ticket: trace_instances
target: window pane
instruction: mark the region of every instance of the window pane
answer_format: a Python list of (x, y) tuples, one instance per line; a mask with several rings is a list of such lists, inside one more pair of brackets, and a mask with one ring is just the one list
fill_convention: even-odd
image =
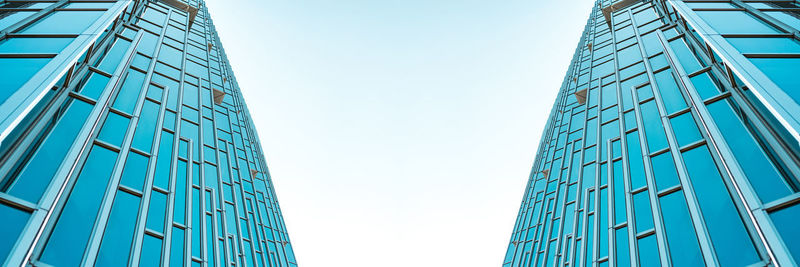
[(11, 185), (8, 193), (23, 199), (34, 203), (38, 203), (39, 199), (46, 189), (64, 157), (75, 140), (75, 138), (81, 129), (86, 118), (93, 108), (91, 104), (76, 100), (72, 100), (67, 109), (21, 172), (20, 174)]
[(653, 171), (654, 176), (656, 185), (658, 191), (664, 190), (679, 184), (679, 179), (677, 175), (677, 171), (674, 164), (672, 156), (670, 152), (666, 152), (653, 157), (651, 159)]
[(634, 208), (636, 227), (636, 233), (640, 233), (653, 228), (653, 222), (650, 203), (648, 191), (643, 191), (633, 195), (632, 198)]
[(187, 172), (187, 164), (185, 161), (179, 160), (177, 165), (176, 176), (175, 201), (174, 199), (174, 220), (177, 222), (185, 225), (185, 213), (187, 190), (187, 183), (188, 179)]
[(94, 72), (90, 72), (90, 73), (86, 79), (78, 92), (85, 96), (89, 97), (93, 99), (98, 99), (104, 90), (110, 79), (107, 77)]
[(142, 252), (140, 260), (139, 266), (150, 266), (154, 267), (159, 266), (161, 262), (162, 240), (156, 237), (146, 234), (145, 233), (142, 248)]
[(130, 119), (112, 112), (109, 112), (107, 117), (98, 135), (98, 139), (109, 143), (118, 147), (122, 145), (123, 140), (127, 131)]
[(59, 53), (69, 44), (75, 39), (73, 38), (8, 38), (0, 41), (0, 53)]
[(4, 237), (0, 239), (0, 262), (4, 262), (11, 251), (28, 220), (30, 216), (30, 214), (24, 211), (2, 204), (0, 204), (0, 213), (2, 216), (2, 220), (0, 220), (0, 236)]
[(81, 33), (85, 30), (102, 15), (106, 11), (56, 11), (45, 17), (23, 30), (22, 33), (29, 34), (76, 34)]
[(708, 231), (720, 262), (722, 266), (739, 265), (748, 265), (760, 260), (756, 252), (753, 244), (734, 205), (727, 189), (723, 183), (722, 178), (706, 146), (701, 146), (683, 153), (684, 162), (705, 220)]
[(655, 235), (649, 235), (649, 236), (642, 238), (638, 240), (639, 262), (639, 266), (645, 267), (654, 266), (661, 266), (660, 261), (658, 248), (657, 244), (657, 240)]
[(171, 248), (170, 253), (171, 254), (170, 261), (170, 266), (184, 266), (184, 235), (185, 233), (183, 229), (177, 227), (173, 227), (172, 236)]
[(796, 78), (797, 73), (796, 70), (800, 69), (800, 58), (749, 58), (750, 61), (797, 103), (800, 103), (800, 83), (800, 79)]
[(670, 114), (686, 107), (686, 103), (674, 78), (672, 74), (672, 70), (664, 70), (654, 75), (666, 113)]
[(69, 196), (42, 253), (40, 260), (48, 264), (56, 266), (78, 266), (80, 262), (91, 231), (113, 168), (116, 161), (117, 153), (96, 145), (93, 146)]
[(156, 231), (160, 233), (164, 233), (164, 221), (166, 209), (167, 200), (167, 196), (164, 194), (156, 191), (152, 191), (150, 200), (146, 226), (150, 229)]
[(131, 146), (146, 152), (150, 152), (154, 139), (155, 129), (156, 131), (156, 125), (160, 109), (160, 105), (147, 99), (143, 105)]
[(684, 69), (687, 74), (697, 71), (702, 68), (696, 56), (692, 52), (689, 48), (685, 41), (681, 38), (668, 42), (679, 62)]
[(646, 185), (646, 181), (644, 172), (643, 157), (641, 147), (639, 142), (639, 138), (638, 131), (634, 131), (626, 135), (627, 143), (628, 162), (629, 162), (631, 185), (631, 189), (636, 189)]
[(800, 205), (794, 204), (796, 205), (782, 209), (781, 209), (770, 214), (774, 224), (782, 238), (784, 243), (788, 249), (795, 261), (800, 261), (800, 227), (797, 227), (797, 220), (800, 216)]
[(740, 119), (734, 112), (728, 100), (721, 100), (713, 103), (707, 106), (708, 110), (718, 127), (724, 131), (723, 138), (727, 143), (738, 163), (742, 168), (759, 197), (764, 203), (774, 200), (792, 193), (789, 186), (773, 164), (764, 152), (764, 150), (745, 127), (743, 123)]
[(128, 114), (133, 114), (133, 111), (138, 99), (139, 94), (142, 88), (144, 82), (145, 74), (135, 70), (130, 69), (126, 78), (122, 86), (118, 90), (118, 94), (112, 106)]
[(682, 190), (660, 197), (662, 213), (670, 255), (674, 266), (705, 266), (699, 246), (684, 197)]
[(627, 227), (623, 227), (615, 230), (615, 235), (616, 247), (615, 245), (616, 253), (616, 259), (617, 267), (622, 267), (631, 266), (630, 261), (630, 255), (628, 243)]
[(173, 134), (166, 131), (162, 131), (158, 154), (154, 181), (154, 185), (163, 189), (169, 189), (169, 177), (172, 159), (173, 157), (172, 148), (173, 150)]
[(667, 147), (668, 145), (665, 134), (659, 111), (654, 101), (650, 101), (641, 105), (640, 108), (642, 114), (647, 143), (650, 153)]
[(117, 266), (121, 264), (127, 263), (130, 252), (139, 207), (140, 198), (120, 190), (115, 197), (109, 218), (108, 225), (103, 233), (103, 237), (95, 264), (97, 266)]
[(727, 41), (742, 53), (800, 53), (800, 42), (791, 38), (726, 38)]
[(773, 33), (781, 33), (751, 15), (743, 11), (695, 11), (699, 16), (720, 34), (729, 34), (740, 33), (744, 34)]
[(147, 158), (149, 157), (130, 151), (125, 163), (120, 183), (128, 187), (141, 191), (143, 190), (144, 182), (146, 177), (149, 159)]
[(129, 41), (119, 38), (118, 37), (112, 46), (104, 56), (101, 62), (97, 67), (97, 68), (106, 72), (107, 73), (114, 73), (117, 67), (120, 63), (131, 43)]
[[(48, 58), (0, 58), (0, 103), (5, 102), (10, 97), (52, 59)], [(4, 117), (8, 115), (3, 115)]]
[(670, 120), (671, 125), (675, 134), (677, 142), (680, 147), (690, 144), (698, 140), (702, 139), (702, 137), (693, 118), (691, 113), (685, 113), (675, 117)]
[(719, 88), (716, 83), (709, 74), (708, 72), (701, 74), (690, 78), (690, 79), (697, 92), (702, 99), (707, 99), (714, 96), (718, 95), (720, 92)]

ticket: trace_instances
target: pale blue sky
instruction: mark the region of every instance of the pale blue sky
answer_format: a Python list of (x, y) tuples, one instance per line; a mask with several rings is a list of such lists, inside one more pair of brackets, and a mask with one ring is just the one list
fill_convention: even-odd
[(299, 264), (304, 267), (349, 266), (499, 266), (502, 262), (543, 127), (592, 5), (592, 0), (566, 1), (511, 0), (507, 1), (435, 0), (374, 1), (328, 0), (208, 0), (207, 4), (244, 95), (259, 134)]

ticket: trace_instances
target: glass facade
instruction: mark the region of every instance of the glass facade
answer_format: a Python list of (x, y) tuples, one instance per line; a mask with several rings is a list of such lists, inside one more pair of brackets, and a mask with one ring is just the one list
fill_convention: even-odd
[(541, 141), (504, 261), (502, 266), (800, 266), (800, 182), (800, 134), (800, 5), (797, 1), (731, 0), (652, 0), (598, 0), (593, 9), (560, 90)]
[(0, 184), (0, 266), (297, 266), (257, 135), (239, 88), (203, 0), (64, 1), (0, 1)]

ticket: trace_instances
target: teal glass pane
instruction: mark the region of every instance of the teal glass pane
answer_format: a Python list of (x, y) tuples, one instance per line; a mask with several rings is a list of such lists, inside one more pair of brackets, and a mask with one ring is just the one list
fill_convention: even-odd
[[(0, 58), (0, 104), (4, 102), (11, 96), (51, 60), (50, 58)], [(4, 118), (7, 115), (3, 115)]]
[(158, 56), (158, 60), (162, 61), (170, 65), (180, 68), (182, 65), (182, 51), (179, 50), (168, 45), (162, 45)]
[(691, 220), (686, 202), (682, 191), (677, 191), (664, 196), (660, 197), (662, 216), (666, 233), (667, 241), (671, 259), (674, 266), (705, 266), (702, 254), (700, 250), (694, 227)]
[(670, 114), (686, 107), (686, 103), (671, 70), (666, 70), (655, 74), (655, 79), (666, 113)]
[(119, 38), (117, 39), (108, 51), (104, 56), (97, 68), (106, 72), (107, 73), (113, 73), (122, 61), (125, 54), (131, 43), (129, 41)]
[(765, 11), (766, 14), (793, 28), (796, 30), (800, 30), (800, 18), (797, 17), (796, 11)]
[(718, 95), (720, 92), (719, 88), (716, 83), (709, 74), (708, 72), (701, 74), (690, 78), (690, 79), (695, 89), (701, 98), (702, 99), (707, 99), (714, 96)]
[(642, 60), (641, 52), (637, 44), (620, 50), (617, 53), (618, 66), (621, 68), (628, 66), (638, 61)]
[(26, 212), (0, 203), (0, 213), (2, 216), (2, 220), (0, 220), (0, 236), (4, 237), (0, 239), (0, 262), (5, 262), (16, 242), (18, 238), (28, 221), (30, 214)]
[(639, 262), (637, 266), (647, 267), (654, 266), (652, 267), (661, 266), (660, 261), (657, 240), (655, 235), (649, 235), (649, 236), (642, 238), (638, 240), (638, 247), (639, 255), (638, 260)]
[(650, 153), (667, 147), (668, 145), (660, 114), (655, 102), (656, 101), (650, 101), (640, 105), (640, 110), (642, 114), (642, 119), (644, 123), (644, 129), (648, 146)]
[[(193, 210), (192, 215), (192, 221), (193, 227), (200, 228), (201, 223), (201, 214), (202, 212), (200, 202), (200, 197), (201, 191), (197, 188), (192, 188), (192, 204), (191, 206)], [(202, 255), (202, 242), (201, 236), (202, 231), (191, 231), (192, 235), (191, 241), (192, 243), (191, 252), (191, 256), (200, 258)]]
[(156, 46), (158, 44), (159, 38), (159, 37), (151, 33), (145, 32), (144, 33), (138, 45), (137, 46), (137, 51), (152, 57), (154, 55)]
[(699, 70), (703, 67), (699, 62), (697, 57), (693, 54), (684, 40), (682, 38), (675, 40), (671, 41), (669, 44), (673, 52), (686, 73), (690, 74)]
[(93, 107), (91, 104), (73, 99), (66, 110), (40, 146), (21, 172), (15, 179), (10, 186), (8, 193), (15, 196), (34, 203), (38, 203), (40, 199), (67, 153), (74, 142), (85, 121)]
[(150, 229), (162, 233), (164, 232), (165, 217), (167, 201), (167, 195), (156, 191), (152, 191), (150, 201), (148, 212), (146, 226)]
[(70, 193), (59, 217), (41, 255), (40, 261), (55, 266), (78, 266), (80, 262), (90, 234), (114, 165), (116, 161), (117, 153), (100, 146), (94, 145), (91, 150)]
[(614, 203), (614, 218), (615, 225), (627, 221), (627, 212), (625, 198), (625, 188), (623, 172), (623, 168), (622, 161), (615, 161), (612, 168), (613, 176)]
[(124, 191), (117, 191), (109, 217), (107, 226), (103, 233), (103, 237), (95, 264), (95, 266), (118, 266), (127, 263), (131, 249), (137, 216), (139, 209), (140, 198)]
[(107, 117), (98, 135), (98, 139), (99, 139), (108, 143), (116, 146), (121, 147), (124, 138), (129, 125), (130, 119), (112, 112), (109, 112)]
[(162, 239), (158, 238), (151, 235), (145, 234), (142, 246), (141, 258), (140, 259), (139, 266), (150, 266), (154, 267), (161, 266)]
[(4, 15), (4, 17), (0, 18), (0, 30), (3, 30), (32, 15), (36, 13), (36, 11), (22, 11), (14, 12), (12, 11), (2, 15)]
[(790, 38), (726, 38), (727, 41), (742, 53), (800, 53), (800, 41)]
[(587, 220), (587, 224), (586, 245), (585, 257), (583, 261), (585, 267), (589, 267), (593, 266), (592, 264), (594, 257), (593, 241), (594, 233), (594, 215), (588, 215)]
[(141, 191), (143, 190), (144, 182), (146, 177), (149, 158), (140, 154), (130, 151), (125, 163), (120, 183), (128, 187)]
[(101, 16), (106, 11), (56, 11), (39, 20), (35, 23), (21, 31), (21, 33), (30, 34), (77, 34), (81, 33), (85, 30)]
[(616, 251), (615, 260), (616, 258), (617, 267), (624, 267), (631, 266), (630, 258), (629, 243), (627, 231), (627, 227), (623, 227), (615, 230), (615, 236), (616, 245), (615, 247)]
[(215, 249), (214, 242), (215, 238), (213, 232), (213, 225), (212, 220), (213, 220), (211, 215), (206, 215), (205, 218), (206, 239), (207, 257), (208, 263), (216, 266), (219, 265), (215, 258)]
[(131, 146), (149, 153), (153, 145), (156, 126), (160, 109), (160, 105), (147, 99), (143, 105)]
[(162, 131), (161, 139), (160, 141), (154, 181), (154, 185), (163, 189), (169, 189), (169, 178), (173, 155), (173, 139), (174, 135), (166, 131)]
[(796, 262), (800, 262), (800, 227), (797, 227), (797, 221), (800, 216), (800, 205), (795, 204), (795, 205), (785, 208), (779, 210), (771, 213), (770, 216), (773, 222), (789, 252)]
[(782, 33), (751, 15), (743, 11), (695, 11), (701, 18), (720, 34), (734, 34), (738, 33), (745, 34), (759, 34)]
[(800, 69), (800, 58), (749, 58), (749, 60), (771, 80), (785, 92), (796, 103), (800, 103), (800, 83), (800, 79), (797, 79), (797, 74), (796, 70)]
[(0, 41), (0, 53), (43, 53), (41, 54), (50, 53), (59, 53), (69, 44), (75, 39), (73, 38), (8, 38)]
[(733, 156), (737, 159), (737, 162), (747, 176), (748, 180), (755, 190), (759, 198), (765, 203), (782, 197), (792, 193), (789, 185), (775, 166), (771, 161), (765, 152), (764, 147), (759, 144), (758, 140), (754, 138), (734, 111), (728, 100), (721, 100), (713, 103), (707, 106), (708, 110), (717, 126), (723, 131), (722, 136), (732, 151)]
[(643, 191), (632, 195), (632, 199), (634, 208), (634, 215), (636, 226), (636, 233), (640, 233), (653, 228), (653, 222), (650, 203), (648, 191)]
[(653, 173), (655, 180), (656, 186), (658, 191), (664, 190), (670, 188), (679, 184), (679, 180), (674, 162), (672, 156), (670, 152), (666, 152), (658, 155), (651, 158)]
[(663, 46), (660, 41), (657, 34), (655, 32), (647, 34), (646, 34), (641, 37), (642, 43), (645, 49), (645, 53), (646, 53), (648, 57), (655, 55), (655, 54), (664, 50)]
[(185, 161), (179, 160), (177, 164), (176, 171), (176, 176), (174, 202), (173, 211), (174, 215), (173, 219), (177, 222), (181, 224), (186, 224), (186, 201), (188, 180), (189, 178), (187, 174), (187, 164)]
[(693, 118), (691, 113), (684, 113), (684, 114), (671, 118), (670, 122), (676, 137), (677, 142), (680, 147), (682, 147), (692, 143), (698, 140), (702, 139), (702, 137)]
[(755, 263), (760, 260), (757, 254), (753, 243), (744, 227), (743, 223), (727, 189), (723, 183), (722, 178), (706, 146), (701, 146), (683, 153), (684, 162), (701, 209), (713, 245), (720, 261), (721, 265), (725, 266)]
[(112, 106), (126, 113), (132, 114), (144, 82), (145, 74), (141, 72), (132, 69), (128, 70), (128, 74), (125, 79), (122, 86), (118, 90), (118, 94)]
[(110, 79), (110, 78), (94, 72), (90, 72), (90, 73), (78, 91), (81, 94), (90, 98), (97, 100), (100, 96), (104, 90)]
[(185, 249), (184, 245), (185, 231), (182, 229), (177, 227), (173, 227), (172, 234), (172, 239), (170, 251), (170, 266), (184, 266), (184, 249)]
[(157, 10), (148, 7), (142, 14), (141, 17), (142, 18), (149, 21), (159, 25), (163, 24), (166, 18), (166, 14), (163, 13)]

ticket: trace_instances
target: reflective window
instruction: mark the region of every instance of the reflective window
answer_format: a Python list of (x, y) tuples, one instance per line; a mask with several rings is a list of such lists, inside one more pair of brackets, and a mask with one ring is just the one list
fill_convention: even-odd
[(726, 38), (727, 41), (742, 53), (800, 53), (800, 42), (792, 38)]
[(52, 59), (49, 58), (0, 58), (0, 103), (5, 102), (10, 97), (42, 68)]
[(55, 11), (24, 29), (21, 33), (30, 34), (76, 34), (81, 33), (85, 30), (101, 16), (106, 11)]
[(690, 78), (690, 79), (697, 92), (702, 99), (707, 99), (714, 96), (719, 95), (720, 91), (716, 81), (712, 79), (708, 72), (701, 74)]
[(670, 257), (674, 266), (705, 266), (703, 259), (688, 210), (688, 208), (682, 191), (677, 191), (664, 196), (660, 197), (662, 216), (666, 233), (667, 241), (670, 252)]
[(632, 64), (641, 60), (642, 60), (641, 53), (637, 44), (632, 46), (619, 50), (617, 56), (618, 64), (621, 68)]
[(672, 73), (672, 70), (666, 70), (655, 74), (655, 79), (666, 113), (670, 114), (686, 107), (686, 103)]
[(78, 266), (80, 262), (91, 231), (113, 168), (116, 161), (117, 153), (96, 145), (91, 149), (85, 163), (78, 176), (74, 186), (70, 192), (66, 202), (42, 253), (40, 260), (48, 264), (56, 266)]
[(148, 157), (131, 151), (128, 156), (125, 163), (120, 183), (121, 184), (140, 191), (143, 190), (144, 182), (146, 177), (149, 159)]
[(114, 71), (123, 59), (123, 58), (131, 43), (129, 41), (119, 38), (117, 39), (105, 55), (101, 61), (97, 68), (106, 72), (107, 73), (114, 73)]
[(124, 191), (117, 191), (105, 231), (103, 232), (103, 236), (95, 264), (95, 266), (117, 266), (127, 262), (129, 256), (139, 208), (140, 198)]
[(797, 18), (797, 11), (765, 11), (766, 14), (793, 28), (796, 30), (800, 29), (800, 19)]
[(770, 215), (776, 228), (781, 236), (784, 243), (787, 247), (793, 258), (794, 256), (795, 261), (800, 261), (800, 227), (797, 227), (797, 218), (800, 217), (800, 205), (795, 204), (795, 205), (773, 212)]
[(181, 67), (182, 57), (182, 51), (167, 45), (162, 45), (158, 56), (158, 60), (159, 60), (176, 67)]
[(61, 117), (16, 179), (11, 185), (8, 193), (33, 203), (37, 203), (49, 184), (52, 177), (53, 177), (68, 151), (82, 127), (93, 106), (90, 104), (77, 100), (73, 100)]
[(173, 211), (174, 215), (173, 219), (177, 222), (185, 225), (186, 223), (185, 213), (187, 190), (187, 183), (189, 178), (187, 174), (187, 162), (182, 160), (178, 160), (176, 171), (175, 195)]
[(75, 39), (73, 38), (6, 38), (0, 42), (0, 53), (59, 53), (69, 44)]
[(796, 70), (800, 68), (800, 58), (749, 58), (749, 60), (767, 76), (771, 80), (778, 86), (797, 103), (800, 103), (800, 90), (796, 90), (800, 87), (800, 79), (796, 78), (797, 73)]
[(617, 267), (622, 267), (631, 266), (630, 261), (630, 255), (628, 243), (627, 227), (623, 227), (615, 230), (615, 236), (616, 245), (615, 247), (616, 251), (615, 260), (616, 258)]
[(704, 67), (699, 63), (697, 58), (691, 51), (684, 40), (682, 38), (668, 42), (671, 48), (678, 60), (680, 64), (688, 75)]
[(749, 237), (737, 210), (733, 203), (728, 191), (723, 182), (719, 172), (706, 146), (704, 145), (682, 153), (684, 162), (705, 220), (708, 231), (721, 264), (725, 266), (753, 263), (760, 260)]
[(145, 32), (144, 32), (140, 41), (138, 45), (137, 46), (137, 51), (149, 56), (153, 56), (155, 52), (156, 44), (157, 46), (159, 37), (151, 33)]
[(150, 152), (151, 149), (154, 142), (154, 136), (157, 124), (156, 125), (160, 109), (160, 105), (149, 100), (145, 100), (136, 128), (136, 129), (131, 146), (146, 152)]
[(105, 89), (106, 85), (107, 85), (110, 78), (94, 72), (90, 72), (90, 74), (84, 81), (78, 92), (83, 95), (93, 99), (97, 100)]
[(28, 221), (30, 214), (26, 212), (0, 203), (0, 214), (2, 214), (3, 218), (0, 222), (0, 234), (3, 238), (0, 241), (0, 262), (4, 262), (14, 246), (18, 238)]
[(661, 266), (660, 261), (657, 240), (655, 235), (649, 235), (649, 236), (642, 238), (638, 240), (639, 262), (638, 266), (646, 267), (653, 266)]
[(185, 231), (177, 227), (173, 227), (172, 236), (171, 248), (170, 253), (171, 254), (170, 259), (170, 266), (184, 266), (184, 245)]
[(110, 111), (98, 135), (98, 139), (99, 139), (108, 143), (116, 146), (121, 147), (124, 138), (129, 125), (130, 119)]
[(146, 225), (148, 229), (150, 229), (162, 233), (164, 232), (164, 222), (166, 210), (167, 199), (167, 195), (164, 194), (157, 191), (152, 191), (149, 206)]
[(11, 26), (32, 15), (36, 13), (36, 11), (23, 11), (13, 12), (14, 11), (6, 13), (4, 17), (0, 18), (0, 30), (5, 30), (6, 28)]
[(154, 185), (163, 189), (169, 189), (169, 177), (173, 153), (172, 154), (173, 144), (173, 134), (166, 131), (162, 131), (161, 139), (160, 141), (154, 181)]
[(642, 119), (644, 123), (644, 129), (649, 150), (653, 152), (667, 147), (668, 145), (660, 115), (654, 100), (641, 104), (640, 108), (642, 115)]
[(653, 228), (653, 222), (651, 209), (648, 191), (643, 191), (632, 195), (632, 199), (634, 208), (634, 216), (636, 224), (636, 233), (640, 233)]
[(132, 70), (128, 70), (128, 74), (124, 81), (123, 85), (118, 89), (118, 93), (117, 97), (114, 101), (113, 107), (118, 109), (129, 114), (133, 114), (133, 111), (137, 101), (144, 82), (145, 74), (135, 70), (130, 69)]
[(751, 15), (743, 11), (695, 11), (702, 19), (718, 32), (721, 34), (731, 34), (740, 33), (744, 34), (775, 33), (780, 33), (780, 32)]
[(673, 159), (670, 153), (666, 152), (653, 157), (651, 159), (654, 177), (656, 182), (657, 190), (661, 191), (677, 185), (679, 184), (679, 180)]
[(747, 176), (750, 183), (754, 188), (762, 202), (768, 202), (774, 200), (792, 193), (789, 186), (785, 181), (780, 173), (764, 152), (764, 149), (745, 127), (743, 123), (733, 110), (728, 100), (721, 100), (708, 105), (707, 107), (714, 121), (724, 134), (722, 136), (728, 145), (737, 161)]
[(142, 246), (141, 258), (140, 259), (139, 266), (161, 266), (162, 239), (155, 237), (151, 235), (145, 234)]

